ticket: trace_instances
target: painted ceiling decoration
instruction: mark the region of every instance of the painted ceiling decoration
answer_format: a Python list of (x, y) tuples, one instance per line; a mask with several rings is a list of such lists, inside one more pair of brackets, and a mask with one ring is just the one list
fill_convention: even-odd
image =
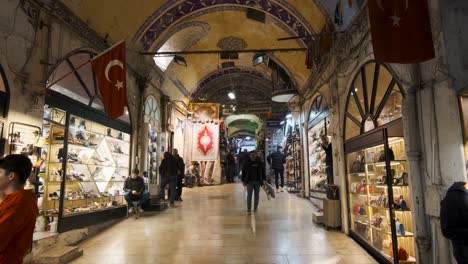
[(242, 74), (248, 75), (252, 77), (256, 77), (269, 81), (269, 76), (262, 73), (252, 68), (242, 67), (237, 67), (235, 68), (230, 68), (218, 70), (214, 72), (211, 73), (205, 77), (201, 79), (201, 81), (197, 84), (195, 89), (193, 90), (192, 97), (197, 94), (211, 82), (224, 76), (232, 75), (235, 74), (235, 75)]
[(178, 32), (188, 28), (192, 28), (193, 27), (198, 28), (202, 29), (200, 30), (205, 33), (198, 37), (191, 45), (186, 45), (190, 47), (206, 34), (211, 28), (211, 27), (207, 22), (201, 21), (191, 21), (187, 22), (178, 24), (169, 30), (168, 31), (164, 38), (159, 43), (155, 50), (159, 50), (171, 37)]
[(218, 41), (217, 45), (220, 49), (229, 51), (230, 50), (241, 50), (245, 49), (248, 45), (247, 45), (246, 41), (241, 38), (232, 36), (228, 36), (230, 37), (226, 37)]
[[(182, 19), (194, 14), (201, 15), (205, 12), (214, 12), (219, 11), (216, 7), (231, 6), (237, 6), (257, 9), (270, 15), (288, 27), (293, 34), (300, 36), (315, 33), (310, 25), (304, 17), (292, 6), (286, 0), (205, 0), (195, 1), (173, 0), (168, 1), (150, 16), (144, 23), (137, 32), (134, 38), (135, 41), (142, 45), (143, 49), (148, 52), (160, 36), (169, 28), (178, 22)], [(312, 40), (309, 38), (300, 40), (307, 46)]]

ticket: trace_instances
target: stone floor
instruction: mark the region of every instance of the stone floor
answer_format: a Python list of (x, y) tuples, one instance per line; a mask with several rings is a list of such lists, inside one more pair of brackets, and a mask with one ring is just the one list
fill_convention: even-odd
[(325, 264), (348, 263), (377, 263), (358, 244), (342, 233), (335, 231), (327, 231), (323, 228), (312, 223), (311, 211), (315, 210), (311, 203), (292, 194), (280, 193), (276, 199), (268, 201), (262, 190), (259, 211), (255, 214), (246, 214), (245, 195), (243, 186), (239, 184), (228, 184), (220, 186), (184, 189), (183, 201), (174, 209), (170, 209), (154, 215), (144, 215), (139, 220), (127, 219), (89, 240), (79, 245), (84, 251), (84, 255), (73, 263), (184, 263), (316, 263)]

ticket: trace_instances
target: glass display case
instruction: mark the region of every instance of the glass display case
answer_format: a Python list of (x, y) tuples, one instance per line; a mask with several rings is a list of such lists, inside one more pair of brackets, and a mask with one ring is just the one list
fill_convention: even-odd
[[(406, 156), (404, 139), (400, 137), (386, 137), (386, 128), (373, 133), (367, 137), (363, 137), (354, 142), (355, 147), (364, 144), (364, 147), (356, 147), (352, 151), (347, 153), (347, 173), (350, 211), (351, 232), (358, 236), (360, 241), (365, 243), (390, 263), (416, 263), (415, 241), (413, 227), (412, 203), (410, 193), (408, 167)], [(381, 136), (380, 140), (376, 139)]]
[(318, 207), (319, 209), (323, 209), (323, 201), (326, 197), (327, 176), (325, 158), (326, 160), (326, 154), (322, 146), (322, 142), (320, 136), (326, 134), (326, 130), (325, 126), (327, 122), (326, 118), (324, 121), (311, 128), (308, 132), (309, 177), (310, 193), (310, 199), (314, 205)]
[(54, 217), (58, 217), (59, 226), (65, 222), (76, 221), (66, 218), (78, 215), (118, 208), (122, 208), (125, 204), (123, 189), (124, 183), (129, 174), (130, 156), (130, 135), (119, 131), (65, 112), (56, 108), (49, 108), (44, 111), (43, 135), (47, 139), (43, 149), (44, 167), (40, 176), (44, 181), (46, 201), (43, 201), (43, 209)]

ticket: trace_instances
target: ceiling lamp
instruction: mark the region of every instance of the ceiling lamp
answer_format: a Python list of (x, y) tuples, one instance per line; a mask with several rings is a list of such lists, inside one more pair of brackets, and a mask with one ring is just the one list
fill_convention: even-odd
[(256, 53), (254, 56), (252, 61), (253, 65), (254, 66), (264, 63), (266, 59), (266, 53)]
[(272, 92), (272, 101), (279, 102), (287, 103), (291, 101), (291, 99), (299, 95), (296, 89), (280, 89), (282, 90), (277, 90)]
[(177, 55), (174, 56), (174, 61), (179, 65), (181, 65), (187, 67), (187, 62), (185, 58), (181, 56)]
[(228, 97), (232, 100), (236, 99), (236, 97), (234, 93), (233, 92), (229, 92), (228, 95)]

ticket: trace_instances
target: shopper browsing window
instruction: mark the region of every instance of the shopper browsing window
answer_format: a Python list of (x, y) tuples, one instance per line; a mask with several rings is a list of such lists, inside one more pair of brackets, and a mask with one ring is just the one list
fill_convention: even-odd
[(176, 190), (177, 188), (176, 199), (178, 201), (183, 201), (182, 197), (183, 179), (184, 179), (185, 165), (183, 158), (178, 155), (178, 151), (177, 149), (173, 149), (172, 153), (177, 163), (177, 181)]
[(20, 155), (9, 155), (0, 160), (0, 192), (4, 192), (5, 196), (0, 204), (0, 263), (23, 263), (23, 259), (27, 254), (31, 246), (34, 228), (38, 211), (35, 194), (31, 191), (23, 189), (26, 181), (30, 175), (32, 167), (30, 160), (26, 156)]
[(252, 197), (252, 193), (254, 193), (254, 212), (256, 212), (258, 207), (259, 202), (259, 198), (260, 188), (263, 184), (264, 180), (266, 179), (264, 165), (260, 158), (256, 156), (255, 152), (252, 152), (249, 159), (245, 163), (242, 174), (242, 181), (245, 187), (246, 185), (248, 194), (247, 197), (247, 212), (250, 213), (251, 211)]
[(322, 135), (321, 137), (322, 143), (322, 147), (325, 152), (325, 160), (326, 168), (327, 180), (328, 184), (333, 184), (333, 164), (332, 149), (332, 145), (329, 141), (329, 139), (327, 135)]
[(274, 171), (275, 176), (275, 180), (277, 192), (279, 192), (279, 178), (281, 181), (281, 192), (283, 192), (284, 184), (284, 165), (286, 162), (286, 157), (282, 152), (282, 147), (278, 145), (277, 150), (277, 151), (271, 154), (267, 157), (267, 161), (270, 166)]
[(201, 187), (202, 186), (200, 180), (200, 165), (198, 162), (194, 161), (192, 161), (192, 162), (188, 169), (187, 168), (186, 178), (192, 178), (188, 180), (193, 182), (193, 178), (195, 178), (197, 182), (197, 186)]
[(178, 170), (178, 164), (176, 160), (169, 152), (165, 152), (164, 157), (159, 168), (159, 172), (161, 176), (160, 195), (160, 200), (165, 200), (165, 187), (168, 183), (169, 187), (170, 206), (175, 208), (175, 200), (177, 180)]
[(468, 264), (468, 188), (468, 183), (462, 182), (455, 182), (448, 190), (446, 196), (442, 201), (440, 215), (442, 231), (445, 237), (451, 240), (453, 246), (455, 258), (459, 264)]
[(135, 201), (139, 201), (139, 210), (143, 212), (142, 206), (149, 198), (149, 193), (145, 191), (145, 187), (144, 180), (139, 174), (139, 170), (135, 168), (132, 172), (131, 176), (127, 178), (124, 185), (125, 197), (129, 211), (129, 213), (133, 213), (133, 209), (132, 202)]

